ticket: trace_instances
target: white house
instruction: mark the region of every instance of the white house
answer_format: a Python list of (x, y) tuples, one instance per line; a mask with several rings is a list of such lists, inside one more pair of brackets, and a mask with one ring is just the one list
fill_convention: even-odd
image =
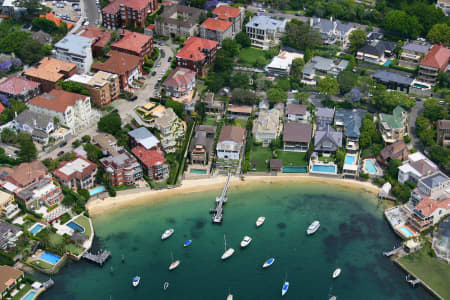
[(51, 92), (35, 97), (28, 102), (29, 109), (33, 112), (43, 114), (53, 118), (56, 117), (62, 125), (66, 126), (75, 131), (80, 128), (84, 127), (92, 121), (93, 115), (91, 107), (90, 97), (84, 95), (63, 91), (65, 90), (52, 90)]
[(255, 142), (259, 142), (263, 143), (263, 147), (268, 147), (271, 141), (276, 139), (279, 135), (281, 130), (280, 131), (281, 124), (280, 119), (281, 115), (279, 110), (275, 109), (265, 110), (259, 112), (258, 118), (254, 121), (253, 126), (252, 132), (254, 137)]
[(56, 58), (65, 61), (76, 64), (78, 73), (85, 73), (89, 71), (93, 62), (92, 52), (91, 47), (93, 39), (73, 34), (69, 34), (53, 46), (56, 52)]
[(289, 76), (290, 73), (293, 60), (297, 58), (303, 58), (304, 56), (303, 54), (292, 52), (285, 51), (281, 50), (279, 54), (272, 59), (269, 64), (265, 67), (265, 71), (271, 76)]
[(398, 180), (401, 184), (409, 180), (416, 183), (421, 177), (431, 174), (437, 171), (438, 167), (425, 156), (419, 152), (408, 155), (408, 160), (404, 162), (402, 166), (399, 167)]
[(285, 27), (288, 20), (280, 21), (267, 16), (254, 16), (246, 25), (246, 31), (251, 40), (252, 46), (260, 48), (267, 50), (272, 47), (278, 44), (280, 37), (285, 30)]
[(218, 159), (233, 160), (239, 160), (240, 158), (241, 152), (243, 148), (245, 136), (245, 129), (237, 126), (232, 126), (228, 125), (223, 127), (219, 136), (218, 142), (216, 147), (217, 155)]
[(307, 112), (307, 107), (306, 105), (298, 104), (288, 104), (286, 108), (286, 116), (288, 121), (291, 122), (298, 122), (296, 121), (303, 122), (308, 122), (310, 115), (308, 111)]

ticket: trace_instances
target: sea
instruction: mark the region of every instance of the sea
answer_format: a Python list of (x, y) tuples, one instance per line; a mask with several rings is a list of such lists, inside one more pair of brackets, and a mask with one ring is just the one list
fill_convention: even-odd
[[(67, 263), (58, 274), (51, 277), (56, 284), (39, 298), (46, 300), (97, 299), (107, 300), (132, 299), (187, 299), (224, 300), (230, 292), (235, 299), (328, 299), (335, 295), (339, 300), (400, 299), (433, 299), (422, 287), (411, 288), (405, 281), (405, 273), (389, 259), (383, 256), (382, 252), (399, 245), (401, 241), (391, 229), (386, 221), (374, 195), (362, 190), (324, 183), (261, 183), (238, 186), (230, 186), (222, 225), (212, 224), (209, 212), (221, 190), (214, 190), (161, 198), (138, 206), (116, 209), (93, 217), (96, 236), (92, 250), (107, 249), (113, 254), (110, 260), (102, 267), (83, 261)], [(314, 235), (307, 236), (305, 231), (313, 220), (320, 220), (321, 226)], [(228, 260), (222, 261), (221, 257), (225, 249), (225, 239), (227, 248), (232, 247), (237, 251)], [(245, 234), (253, 238), (248, 248), (240, 249), (240, 243)], [(175, 228), (175, 233), (163, 242), (160, 235), (168, 228)], [(173, 259), (181, 261), (180, 267), (170, 272), (168, 268)], [(290, 282), (288, 293), (282, 298), (281, 289), (285, 280)], [(270, 268), (262, 269), (263, 262), (272, 257), (276, 260)], [(259, 216), (266, 216), (266, 222), (257, 229), (255, 223)], [(132, 278), (137, 275), (141, 277), (139, 287), (132, 287)], [(340, 277), (332, 280), (332, 273), (337, 267), (342, 269)], [(182, 245), (189, 238), (193, 243), (187, 248)], [(163, 290), (163, 282), (169, 282), (168, 291)]]

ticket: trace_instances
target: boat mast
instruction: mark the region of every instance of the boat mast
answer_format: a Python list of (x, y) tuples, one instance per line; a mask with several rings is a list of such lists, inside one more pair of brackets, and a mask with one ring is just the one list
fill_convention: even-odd
[(226, 237), (224, 233), (224, 238), (225, 252), (227, 250), (226, 243)]

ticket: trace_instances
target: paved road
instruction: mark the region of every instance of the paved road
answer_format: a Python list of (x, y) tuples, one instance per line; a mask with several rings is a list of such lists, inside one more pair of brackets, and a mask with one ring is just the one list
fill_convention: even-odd
[(82, 0), (80, 1), (84, 3), (84, 16), (88, 17), (89, 25), (92, 26), (99, 25), (100, 23), (101, 14), (98, 11), (98, 7), (95, 0)]
[(409, 136), (411, 137), (411, 141), (410, 145), (416, 149), (422, 152), (424, 151), (423, 146), (416, 134), (416, 124), (415, 126), (416, 119), (419, 114), (423, 112), (424, 108), (423, 103), (425, 101), (421, 100), (423, 101), (417, 101), (415, 106), (411, 109), (411, 111), (408, 116), (408, 126)]

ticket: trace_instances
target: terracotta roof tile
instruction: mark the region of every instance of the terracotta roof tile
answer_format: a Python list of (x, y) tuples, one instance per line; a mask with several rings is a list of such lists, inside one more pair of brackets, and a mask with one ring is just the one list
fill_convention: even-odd
[(195, 80), (196, 74), (195, 72), (189, 69), (184, 68), (180, 67), (177, 67), (167, 78), (162, 85), (166, 86), (177, 87), (186, 86), (194, 80)]
[(136, 157), (139, 161), (147, 167), (151, 167), (160, 165), (165, 164), (166, 160), (163, 155), (162, 151), (154, 150), (148, 150), (144, 148), (139, 146), (132, 149), (132, 152)]
[(146, 44), (151, 42), (152, 38), (151, 36), (139, 33), (126, 30), (124, 30), (121, 39), (111, 45), (112, 48), (128, 50), (136, 53), (140, 53), (143, 49)]
[(40, 18), (44, 18), (48, 20), (52, 21), (58, 26), (62, 25), (60, 24), (62, 23), (66, 23), (67, 25), (68, 30), (69, 30), (74, 26), (72, 25), (74, 24), (65, 22), (60, 18), (55, 16), (53, 12), (50, 12), (44, 15), (40, 15)]
[(421, 211), (422, 214), (426, 217), (428, 217), (432, 215), (436, 210), (440, 208), (445, 209), (450, 209), (450, 198), (443, 200), (434, 200), (428, 197), (427, 197), (421, 201), (417, 204), (416, 208)]
[(424, 57), (420, 63), (420, 65), (422, 65), (439, 69), (444, 72), (449, 63), (450, 54), (450, 50), (447, 46), (441, 45), (434, 45), (431, 49)]
[(244, 142), (245, 136), (245, 129), (237, 126), (225, 125), (222, 129), (219, 136), (218, 141), (220, 142), (224, 141), (228, 141), (230, 140), (235, 142), (241, 144)]
[(205, 20), (200, 26), (205, 28), (209, 30), (216, 31), (220, 31), (225, 32), (232, 24), (232, 23), (227, 21), (210, 18), (209, 18)]
[(206, 55), (202, 51), (206, 49), (211, 50), (217, 46), (218, 42), (197, 37), (191, 37), (184, 43), (184, 47), (176, 54), (176, 58), (177, 57), (189, 60), (198, 61), (204, 59)]
[(0, 173), (3, 180), (10, 181), (14, 184), (22, 187), (28, 185), (33, 182), (33, 180), (39, 177), (44, 176), (48, 173), (47, 169), (43, 163), (39, 161), (33, 161), (29, 163), (23, 163), (13, 168), (0, 168)]
[(226, 19), (231, 17), (234, 18), (240, 15), (241, 12), (239, 8), (236, 8), (224, 5), (221, 5), (213, 10), (212, 14), (218, 15), (218, 17), (222, 19)]
[(75, 105), (76, 101), (80, 100), (85, 100), (87, 96), (61, 90), (54, 89), (48, 93), (32, 98), (28, 103), (29, 105), (33, 105), (45, 108), (51, 110), (63, 113), (66, 111), (67, 107)]
[(20, 77), (12, 76), (0, 84), (0, 93), (2, 92), (6, 94), (15, 95), (17, 95), (27, 90), (34, 90), (39, 87), (40, 83)]
[(90, 161), (82, 157), (78, 157), (71, 161), (65, 161), (61, 163), (58, 167), (53, 173), (58, 178), (65, 181), (69, 181), (75, 178), (80, 180), (90, 175), (97, 169), (97, 165)]
[(93, 44), (99, 47), (103, 47), (106, 46), (111, 39), (111, 31), (110, 31), (100, 28), (90, 26), (86, 26), (80, 34), (82, 36), (94, 39)]
[(110, 56), (104, 63), (99, 62), (92, 65), (92, 69), (97, 70), (103, 71), (111, 73), (120, 75), (124, 75), (126, 72), (131, 71), (139, 66), (140, 62), (140, 58), (137, 56), (117, 51), (111, 51), (107, 54)]
[(441, 129), (450, 129), (450, 120), (439, 120), (438, 123), (438, 128)]
[(3, 104), (1, 102), (0, 104), (0, 115), (5, 109), (5, 108)]
[(67, 73), (72, 71), (77, 68), (75, 64), (56, 59), (48, 57), (44, 57), (39, 63), (39, 64), (36, 68), (32, 67), (25, 72), (25, 75), (32, 77), (43, 79), (48, 81), (55, 82), (62, 79), (65, 75), (61, 73), (61, 71)]
[(120, 9), (120, 4), (121, 4), (127, 1), (128, 0), (116, 0), (111, 2), (101, 10), (103, 11), (102, 12), (106, 14), (115, 14), (119, 13)]

